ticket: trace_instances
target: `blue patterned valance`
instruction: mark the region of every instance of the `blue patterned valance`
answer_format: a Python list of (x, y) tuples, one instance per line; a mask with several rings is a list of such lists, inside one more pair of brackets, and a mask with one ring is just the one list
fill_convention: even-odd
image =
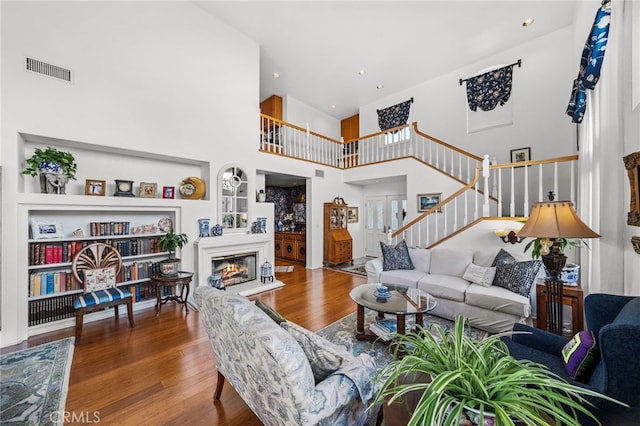
[(377, 109), (379, 126), (382, 131), (403, 125), (407, 123), (409, 116), (411, 104), (413, 101), (413, 97), (409, 100), (378, 111)]
[(595, 20), (584, 46), (580, 62), (580, 67), (578, 76), (574, 81), (570, 100), (566, 112), (572, 118), (572, 122), (577, 123), (581, 123), (586, 109), (586, 90), (589, 89), (593, 90), (599, 79), (601, 67), (603, 62), (608, 38), (610, 19), (610, 5), (607, 1), (599, 9), (596, 14)]
[(498, 104), (503, 105), (509, 100), (511, 92), (513, 68), (514, 64), (497, 69), (466, 79), (467, 100), (469, 107), (472, 111), (476, 111), (478, 107), (484, 111), (489, 111), (494, 109)]

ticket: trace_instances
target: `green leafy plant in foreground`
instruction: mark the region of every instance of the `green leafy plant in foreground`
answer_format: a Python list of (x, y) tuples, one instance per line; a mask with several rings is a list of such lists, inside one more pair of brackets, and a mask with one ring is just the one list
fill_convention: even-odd
[[(465, 319), (458, 317), (453, 331), (446, 331), (437, 324), (432, 324), (428, 331), (421, 328), (416, 332), (397, 336), (397, 344), (394, 351), (395, 359), (380, 372), (381, 389), (373, 405), (383, 402), (390, 404), (403, 402), (405, 396), (411, 392), (423, 392), (408, 425), (436, 425), (451, 426), (459, 424), (464, 409), (474, 409), (480, 412), (479, 424), (484, 424), (486, 414), (494, 415), (497, 426), (514, 425), (516, 420), (527, 425), (548, 424), (551, 418), (558, 424), (578, 425), (577, 416), (580, 411), (595, 419), (586, 406), (593, 406), (584, 396), (599, 397), (614, 402), (618, 402), (594, 391), (570, 384), (540, 364), (524, 360), (517, 360), (509, 355), (507, 345), (499, 339), (505, 334), (493, 335), (481, 341), (474, 340), (465, 335)], [(431, 377), (431, 382), (412, 382), (405, 378), (417, 376)]]

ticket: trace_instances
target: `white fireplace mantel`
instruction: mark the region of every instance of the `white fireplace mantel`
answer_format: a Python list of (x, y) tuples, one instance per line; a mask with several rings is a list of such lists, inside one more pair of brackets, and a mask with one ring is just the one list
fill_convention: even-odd
[(260, 281), (260, 268), (265, 259), (274, 265), (274, 242), (272, 233), (228, 233), (221, 236), (211, 237), (201, 237), (193, 243), (196, 250), (196, 281), (198, 285), (209, 285), (208, 279), (212, 272), (211, 258), (217, 257), (241, 254), (251, 252), (257, 252), (256, 273), (256, 280), (227, 287), (228, 291), (246, 296), (284, 286), (282, 282), (275, 280), (264, 283)]

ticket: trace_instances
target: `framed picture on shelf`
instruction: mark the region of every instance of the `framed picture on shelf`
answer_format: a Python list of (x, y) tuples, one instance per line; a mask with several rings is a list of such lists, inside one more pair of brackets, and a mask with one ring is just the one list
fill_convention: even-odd
[(94, 196), (105, 196), (106, 188), (106, 181), (102, 180), (86, 179), (85, 184), (85, 195)]
[(141, 182), (140, 184), (139, 195), (142, 198), (156, 198), (157, 192), (157, 184), (155, 183)]
[[(418, 212), (426, 212), (440, 203), (442, 198), (442, 193), (431, 193), (427, 194), (418, 194), (417, 197)], [(439, 209), (435, 212), (441, 212), (441, 209)]]
[(175, 187), (173, 186), (164, 186), (163, 189), (162, 198), (167, 199), (174, 199), (175, 195)]
[(359, 221), (358, 208), (359, 207), (348, 207), (347, 214), (347, 219), (348, 223), (356, 223)]
[(32, 220), (30, 223), (31, 227), (32, 239), (47, 239), (60, 238), (64, 237), (64, 234), (62, 224), (58, 221), (50, 220)]
[(529, 147), (525, 147), (527, 148), (522, 148), (511, 150), (511, 162), (513, 163), (529, 161), (531, 160), (531, 148)]

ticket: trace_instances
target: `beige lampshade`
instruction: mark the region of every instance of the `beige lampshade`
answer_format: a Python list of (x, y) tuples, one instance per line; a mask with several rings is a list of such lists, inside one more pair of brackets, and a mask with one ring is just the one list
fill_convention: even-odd
[(535, 203), (525, 225), (517, 232), (517, 236), (521, 237), (548, 238), (598, 238), (601, 236), (589, 228), (577, 215), (573, 207), (573, 203), (569, 201), (549, 201)]

